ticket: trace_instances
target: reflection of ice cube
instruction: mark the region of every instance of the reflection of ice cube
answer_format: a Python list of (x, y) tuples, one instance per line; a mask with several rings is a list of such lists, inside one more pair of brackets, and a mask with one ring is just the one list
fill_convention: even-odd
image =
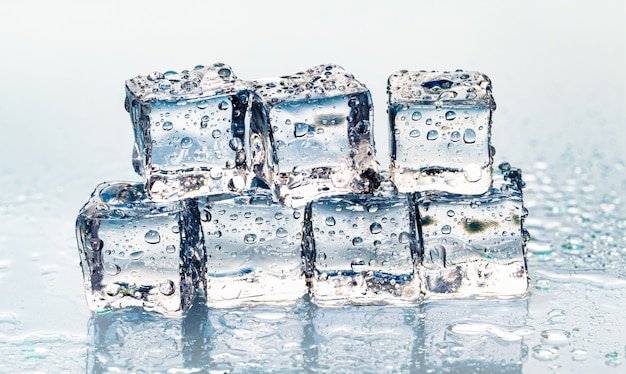
[(132, 306), (140, 306), (165, 312), (177, 312), (187, 309), (193, 297), (200, 265), (195, 259), (199, 256), (197, 224), (182, 225), (181, 216), (186, 210), (192, 210), (195, 202), (188, 200), (169, 203), (155, 203), (148, 200), (141, 185), (121, 182), (100, 184), (79, 214), (77, 220), (77, 237), (89, 307), (95, 311)]
[(301, 248), (303, 211), (293, 209), (273, 201), (269, 191), (249, 195), (235, 196), (226, 195), (198, 198), (201, 225), (206, 249), (206, 270), (205, 281), (207, 302), (209, 306), (230, 306), (245, 303), (270, 302), (293, 302), (303, 296), (306, 290), (302, 266)]
[(510, 296), (519, 296), (526, 292), (528, 284), (524, 247), (528, 234), (523, 228), (523, 221), (527, 213), (523, 206), (521, 172), (503, 163), (494, 174), (494, 184), (489, 192), (480, 196), (464, 196), (428, 193), (418, 193), (417, 203), (418, 217), (421, 229), (420, 252), (422, 256), (420, 270), (425, 297)]
[(181, 351), (186, 342), (183, 335), (183, 320), (176, 318), (165, 318), (154, 314), (142, 312), (135, 309), (131, 309), (92, 316), (89, 323), (89, 332), (93, 339), (92, 349), (87, 356), (87, 373), (118, 372), (166, 372), (175, 368), (184, 369), (185, 365), (184, 358)]
[(308, 360), (305, 343), (308, 322), (305, 315), (306, 309), (300, 306), (292, 308), (257, 306), (253, 308), (210, 309), (208, 315), (208, 322), (211, 327), (212, 334), (204, 353), (208, 358), (205, 372), (216, 373), (256, 373), (279, 372), (306, 372)]
[(322, 65), (294, 75), (251, 82), (256, 92), (265, 103), (267, 115), (273, 138), (281, 200), (289, 205), (302, 205), (316, 197), (349, 192), (369, 192), (376, 188), (378, 168), (375, 157), (372, 124), (372, 107), (370, 93), (364, 85), (355, 80), (353, 76), (336, 65)]
[(313, 299), (317, 302), (325, 304), (364, 303), (380, 302), (395, 303), (412, 302), (420, 297), (419, 284), (414, 273), (415, 232), (411, 223), (412, 207), (410, 199), (405, 196), (374, 196), (344, 195), (346, 196), (327, 197), (311, 202), (307, 207), (305, 221), (306, 231), (304, 245), (304, 254), (307, 267), (307, 275), (311, 281)]
[(490, 145), (491, 118), (495, 105), (491, 92), (491, 83), (488, 77), (477, 72), (456, 71), (452, 72), (399, 71), (391, 75), (388, 82), (390, 124), (391, 128), (391, 177), (400, 192), (435, 190), (463, 194), (481, 194), (488, 190), (492, 181), (491, 176), (493, 149)]
[(419, 307), (404, 308), (385, 306), (369, 306), (354, 306), (346, 308), (315, 308), (312, 319), (312, 326), (315, 332), (316, 360), (317, 369), (321, 372), (355, 372), (356, 368), (366, 368), (357, 371), (363, 372), (382, 373), (407, 373), (420, 372), (419, 362), (415, 360), (421, 348), (418, 343), (421, 337), (417, 335)]
[[(229, 66), (222, 64), (216, 64), (206, 67), (198, 67), (178, 73), (172, 71), (164, 73), (156, 72), (130, 79), (126, 82), (127, 96), (125, 105), (131, 116), (135, 132), (134, 169), (146, 178), (147, 192), (153, 200), (162, 200), (170, 198), (180, 198), (242, 190), (252, 183), (253, 172), (262, 172), (266, 163), (269, 138), (263, 121), (256, 116), (260, 111), (250, 110), (252, 99), (244, 84), (238, 81)], [(260, 175), (260, 179), (267, 183), (268, 175)]]
[(424, 326), (424, 364), (423, 371), (430, 372), (522, 372), (523, 361), (527, 353), (527, 348), (523, 342), (523, 338), (534, 331), (525, 324), (528, 317), (528, 301), (524, 299), (512, 300), (438, 300), (424, 303), (422, 310), (425, 321)]

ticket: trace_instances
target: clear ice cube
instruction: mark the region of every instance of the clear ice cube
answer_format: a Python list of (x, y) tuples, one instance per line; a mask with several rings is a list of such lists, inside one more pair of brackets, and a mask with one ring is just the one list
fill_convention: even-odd
[(485, 296), (506, 297), (523, 295), (527, 291), (528, 283), (525, 255), (525, 244), (529, 237), (522, 225), (527, 212), (523, 205), (521, 171), (512, 167), (507, 163), (503, 163), (493, 175), (494, 181), (493, 186), (486, 194), (479, 196), (467, 196), (436, 193), (417, 193), (417, 209), (420, 234), (419, 249), (421, 256), (419, 271), (425, 298), (468, 297), (481, 297)]
[(238, 81), (229, 66), (219, 63), (205, 67), (201, 66), (179, 72), (154, 72), (146, 76), (139, 76), (126, 81), (126, 109), (130, 113), (134, 128), (135, 146), (133, 153), (133, 166), (138, 173), (146, 178), (146, 189), (152, 200), (164, 200), (172, 198), (184, 198), (235, 191), (240, 192), (253, 183), (255, 173), (259, 172), (259, 178), (267, 184), (270, 177), (266, 163), (269, 144), (269, 137), (262, 118), (258, 118), (259, 110), (251, 110), (251, 93), (242, 82)]
[(301, 252), (303, 209), (297, 210), (280, 204), (272, 199), (270, 192), (266, 190), (260, 190), (255, 193), (240, 196), (224, 195), (198, 198), (198, 206), (206, 253), (206, 268), (205, 281), (207, 305), (213, 307), (227, 307), (260, 302), (271, 303), (293, 303), (306, 293)]
[(319, 65), (304, 72), (289, 76), (253, 81), (251, 85), (264, 103), (274, 147), (274, 162), (277, 166), (277, 186), (281, 201), (287, 205), (302, 206), (315, 197), (344, 193), (370, 192), (377, 187), (378, 166), (375, 157), (372, 123), (373, 117), (372, 103), (369, 90), (341, 67), (334, 65)]
[(491, 119), (495, 104), (491, 91), (491, 81), (485, 74), (469, 71), (441, 72), (409, 71), (403, 70), (390, 75), (388, 82), (391, 153), (391, 177), (400, 192), (410, 192), (434, 190), (462, 194), (483, 194), (491, 187), (492, 158), (496, 150), (490, 145)]
[(415, 241), (416, 233), (411, 220), (414, 216), (411, 199), (407, 196), (345, 195), (344, 196), (326, 197), (311, 202), (307, 207), (305, 213), (305, 239), (303, 245), (307, 277), (310, 283), (313, 300), (318, 303), (329, 305), (383, 303), (410, 303), (420, 299), (420, 286), (416, 276), (414, 263), (416, 247)]
[(185, 224), (182, 219), (186, 211), (193, 210), (195, 203), (192, 199), (166, 203), (156, 203), (148, 200), (142, 185), (129, 182), (100, 183), (77, 217), (76, 232), (88, 304), (91, 310), (99, 312), (117, 308), (136, 306), (167, 313), (180, 312), (188, 308), (195, 293), (196, 284), (199, 280), (201, 251), (197, 219), (187, 218)]

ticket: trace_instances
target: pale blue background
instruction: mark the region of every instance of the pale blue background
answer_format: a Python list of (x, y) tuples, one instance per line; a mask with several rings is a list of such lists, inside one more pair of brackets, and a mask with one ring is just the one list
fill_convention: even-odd
[[(535, 331), (523, 339), (531, 349), (523, 368), (525, 372), (548, 371), (554, 367), (576, 371), (605, 364), (607, 353), (625, 354), (624, 313), (614, 306), (626, 304), (622, 294), (625, 285), (619, 267), (626, 251), (625, 177), (626, 101), (626, 11), (623, 1), (488, 1), (394, 2), (318, 1), (305, 4), (285, 1), (264, 2), (120, 1), (0, 1), (0, 49), (0, 331), (0, 354), (13, 358), (0, 365), (0, 372), (12, 367), (53, 371), (65, 367), (85, 369), (85, 356), (92, 348), (87, 326), (91, 314), (85, 305), (74, 235), (74, 217), (95, 186), (103, 180), (135, 179), (130, 162), (132, 135), (128, 114), (123, 110), (124, 80), (154, 70), (183, 69), (219, 61), (230, 64), (239, 78), (248, 79), (294, 73), (324, 62), (339, 63), (369, 87), (374, 98), (377, 154), (382, 165), (388, 165), (386, 79), (395, 69), (465, 69), (482, 71), (491, 77), (498, 108), (494, 116), (493, 139), (499, 161), (506, 160), (524, 169), (529, 186), (525, 197), (531, 211), (531, 233), (536, 240), (529, 257), (532, 280), (528, 324)], [(572, 309), (565, 327), (597, 326), (561, 350), (558, 360), (541, 361), (532, 355), (532, 347), (540, 343), (545, 316), (557, 304)], [(581, 236), (589, 252), (604, 264), (581, 270), (571, 258), (559, 252), (572, 233)], [(571, 361), (571, 351), (576, 344), (586, 347), (589, 356), (583, 362)], [(536, 281), (553, 282), (550, 290), (538, 290)], [(547, 248), (553, 251), (546, 257), (535, 255)], [(626, 370), (614, 362), (605, 369)], [(41, 356), (33, 361), (28, 352)]]

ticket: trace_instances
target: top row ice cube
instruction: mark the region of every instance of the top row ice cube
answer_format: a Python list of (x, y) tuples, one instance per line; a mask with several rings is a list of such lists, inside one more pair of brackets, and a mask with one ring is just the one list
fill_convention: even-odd
[(380, 182), (375, 154), (372, 123), (373, 107), (369, 90), (352, 75), (337, 65), (321, 65), (290, 76), (253, 81), (251, 85), (264, 103), (273, 140), (276, 162), (278, 166), (277, 183), (281, 202), (294, 206), (302, 206), (314, 198), (343, 193), (362, 193), (373, 192)]
[(391, 75), (388, 82), (390, 128), (391, 134), (391, 178), (400, 192), (431, 191), (440, 191), (455, 194), (478, 195), (488, 191), (492, 183), (492, 160), (495, 150), (490, 144), (491, 122), (492, 113), (496, 107), (491, 91), (491, 81), (486, 75), (472, 71), (436, 72), (401, 70)]
[(350, 74), (336, 65), (322, 65), (291, 76), (247, 82), (237, 80), (230, 67), (221, 63), (179, 72), (157, 72), (127, 80), (126, 109), (130, 112), (135, 134), (134, 167), (146, 180), (146, 190), (152, 200), (177, 199), (228, 192), (240, 192), (255, 186), (271, 188), (283, 203), (294, 206), (302, 205), (316, 197), (340, 193), (373, 191), (379, 180), (371, 125), (372, 107), (369, 91)]

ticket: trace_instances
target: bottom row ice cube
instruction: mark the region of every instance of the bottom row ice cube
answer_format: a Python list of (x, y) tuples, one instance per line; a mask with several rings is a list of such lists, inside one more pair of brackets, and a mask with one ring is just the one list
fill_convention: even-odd
[(309, 204), (306, 213), (306, 239), (304, 245), (304, 253), (307, 264), (307, 274), (310, 278), (313, 300), (322, 304), (367, 303), (388, 302), (409, 302), (417, 300), (420, 296), (419, 283), (416, 278), (415, 263), (414, 231), (411, 222), (413, 216), (411, 199), (407, 196), (375, 196), (347, 195), (338, 197), (322, 198)]
[(525, 242), (529, 239), (528, 234), (523, 228), (523, 221), (527, 213), (523, 205), (522, 194), (523, 183), (519, 169), (512, 168), (504, 162), (493, 174), (493, 186), (487, 193), (479, 196), (464, 196), (430, 193), (417, 193), (416, 198), (420, 234), (418, 235), (421, 260), (419, 266), (423, 293), (426, 298), (489, 296), (515, 296), (525, 294), (528, 284), (527, 271), (525, 260)]
[(141, 185), (122, 182), (100, 184), (77, 219), (77, 235), (89, 307), (96, 312), (133, 305), (165, 312), (181, 312), (189, 307), (198, 287), (202, 283), (208, 307), (226, 307), (258, 303), (293, 303), (309, 292), (314, 302), (324, 305), (360, 304), (412, 304), (422, 299), (520, 296), (526, 292), (528, 285), (524, 246), (529, 236), (522, 226), (526, 213), (522, 199), (522, 183), (520, 171), (504, 163), (494, 174), (494, 185), (485, 195), (473, 196), (427, 193), (396, 195), (385, 192), (375, 195), (346, 195), (322, 198), (309, 203), (305, 209), (294, 209), (273, 201), (269, 192), (260, 190), (246, 195), (220, 195), (159, 204), (148, 200)]
[(198, 199), (201, 229), (204, 235), (204, 245), (206, 249), (206, 271), (203, 277), (208, 306), (229, 306), (255, 302), (268, 302), (275, 303), (292, 302), (302, 297), (306, 291), (302, 267), (301, 245), (302, 233), (302, 210), (297, 210), (273, 201), (269, 193), (260, 192), (242, 196), (212, 196)]
[(78, 215), (77, 222), (77, 236), (88, 305), (93, 311), (103, 311), (116, 308), (138, 306), (163, 312), (179, 312), (188, 308), (195, 293), (200, 271), (199, 265), (203, 256), (200, 252), (193, 222), (185, 221), (185, 212), (192, 210), (196, 202), (190, 200), (168, 203), (154, 203), (147, 199), (142, 185), (122, 182), (101, 183)]

